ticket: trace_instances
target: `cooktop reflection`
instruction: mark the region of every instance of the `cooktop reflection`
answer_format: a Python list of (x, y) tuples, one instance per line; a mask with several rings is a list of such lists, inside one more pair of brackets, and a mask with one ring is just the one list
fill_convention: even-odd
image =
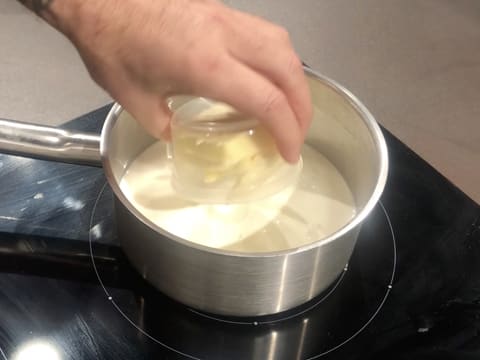
[[(351, 261), (331, 287), (307, 304), (282, 314), (256, 318), (227, 318), (198, 312), (169, 299), (151, 287), (131, 268), (116, 240), (114, 219), (112, 215), (113, 196), (100, 169), (0, 155), (0, 357), (13, 360), (46, 359), (314, 359), (438, 358), (467, 359), (480, 357), (480, 208), (394, 137), (385, 130), (390, 155), (391, 167), (388, 184), (381, 201), (363, 227)], [(105, 107), (71, 122), (65, 126), (86, 131), (99, 131), (109, 107)]]

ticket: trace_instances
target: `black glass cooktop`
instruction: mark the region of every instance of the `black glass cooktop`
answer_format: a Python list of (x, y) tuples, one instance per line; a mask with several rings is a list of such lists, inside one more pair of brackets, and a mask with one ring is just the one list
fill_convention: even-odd
[[(303, 306), (275, 316), (255, 318), (227, 318), (201, 313), (170, 300), (147, 284), (130, 266), (116, 240), (112, 193), (100, 169), (0, 155), (0, 359), (24, 360), (105, 359), (324, 359), (475, 359), (480, 358), (480, 206), (467, 197), (388, 132), (384, 130), (389, 149), (391, 166), (388, 183), (381, 201), (363, 227), (351, 260), (334, 284), (318, 297)], [(98, 132), (108, 110), (107, 106), (71, 122), (65, 127)]]

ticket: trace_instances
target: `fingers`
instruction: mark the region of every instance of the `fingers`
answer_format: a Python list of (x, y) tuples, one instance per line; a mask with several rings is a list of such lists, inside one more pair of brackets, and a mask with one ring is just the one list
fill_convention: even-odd
[(165, 140), (170, 140), (170, 125), (171, 114), (165, 102), (162, 97), (155, 93), (149, 93), (134, 87), (121, 90), (123, 91), (117, 96), (117, 100), (153, 137)]
[(215, 60), (215, 71), (208, 72), (195, 70), (191, 73), (197, 86), (196, 95), (205, 96), (228, 103), (242, 112), (259, 119), (271, 133), (275, 139), (281, 155), (289, 162), (294, 163), (298, 160), (303, 139), (302, 132), (295, 115), (283, 91), (266, 78), (242, 63), (229, 56)]
[[(147, 86), (142, 86), (142, 82), (133, 80), (121, 68), (119, 69), (112, 66), (108, 71), (103, 71), (104, 76), (96, 78), (100, 85), (107, 90), (112, 97), (146, 129), (149, 134), (156, 138), (170, 140), (170, 127), (171, 113), (163, 97), (160, 93), (152, 92)], [(96, 73), (89, 68), (89, 71)], [(92, 65), (91, 69), (96, 69)]]
[[(234, 57), (270, 79), (284, 92), (295, 114), (303, 135), (305, 136), (312, 118), (312, 109), (310, 89), (305, 75), (301, 61), (296, 54), (289, 39), (288, 33), (283, 29), (253, 16), (239, 12), (233, 11), (235, 17), (238, 21), (232, 23), (236, 37), (228, 44), (230, 52)], [(254, 28), (256, 31), (245, 31), (245, 28)]]

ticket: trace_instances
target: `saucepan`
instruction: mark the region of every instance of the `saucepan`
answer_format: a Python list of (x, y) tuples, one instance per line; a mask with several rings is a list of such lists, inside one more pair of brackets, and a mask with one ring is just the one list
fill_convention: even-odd
[(298, 247), (274, 252), (244, 253), (209, 247), (191, 242), (169, 233), (156, 225), (138, 211), (121, 190), (119, 183), (131, 161), (155, 141), (120, 105), (114, 103), (105, 121), (101, 135), (73, 132), (61, 129), (4, 120), (0, 120), (0, 151), (16, 155), (103, 167), (107, 180), (115, 195), (115, 212), (118, 236), (122, 249), (138, 272), (150, 283), (166, 295), (192, 308), (211, 313), (235, 316), (258, 316), (282, 312), (307, 302), (329, 287), (341, 273), (351, 257), (361, 226), (379, 200), (385, 186), (388, 169), (387, 147), (380, 128), (366, 107), (351, 93), (339, 84), (305, 67), (316, 112), (305, 142), (320, 151), (334, 164), (345, 179), (353, 194), (357, 209), (356, 215), (344, 226), (329, 236)]

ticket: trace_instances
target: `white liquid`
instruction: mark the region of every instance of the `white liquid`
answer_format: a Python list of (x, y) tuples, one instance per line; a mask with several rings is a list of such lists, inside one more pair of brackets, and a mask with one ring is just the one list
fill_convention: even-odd
[(126, 197), (144, 216), (160, 227), (169, 232), (192, 242), (215, 248), (219, 248), (242, 252), (268, 252), (294, 248), (325, 238), (347, 224), (355, 214), (355, 206), (352, 194), (344, 179), (335, 167), (322, 155), (308, 145), (304, 145), (302, 153), (303, 169), (297, 184), (263, 200), (233, 205), (202, 205), (187, 201), (178, 196), (173, 189), (170, 182), (171, 173), (165, 155), (165, 145), (159, 142), (149, 147), (132, 162), (121, 181), (120, 186)]

